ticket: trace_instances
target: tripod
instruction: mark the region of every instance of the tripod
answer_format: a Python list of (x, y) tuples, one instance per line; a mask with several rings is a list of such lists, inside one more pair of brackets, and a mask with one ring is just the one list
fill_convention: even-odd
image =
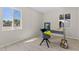
[(41, 41), (40, 45), (42, 45), (43, 42), (46, 41), (47, 46), (49, 49), (49, 45), (50, 41), (48, 39), (51, 37), (43, 34), (43, 36), (44, 36), (42, 41)]

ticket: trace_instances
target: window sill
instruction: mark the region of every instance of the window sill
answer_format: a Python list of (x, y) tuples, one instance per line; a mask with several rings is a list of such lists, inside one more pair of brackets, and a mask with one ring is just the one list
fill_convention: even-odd
[(4, 27), (3, 26), (2, 31), (11, 31), (18, 30), (22, 30), (22, 27), (13, 27), (15, 28), (9, 27)]

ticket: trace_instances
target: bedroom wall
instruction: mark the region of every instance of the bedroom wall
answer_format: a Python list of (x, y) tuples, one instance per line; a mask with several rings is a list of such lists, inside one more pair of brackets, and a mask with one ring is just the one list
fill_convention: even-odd
[(56, 7), (52, 8), (55, 9), (44, 14), (43, 19), (44, 19), (43, 23), (46, 22), (51, 22), (51, 29), (58, 30), (59, 28), (59, 24), (58, 19), (59, 21), (59, 15), (64, 13), (63, 8), (54, 8)]
[(79, 14), (79, 8), (74, 8), (76, 7), (71, 8), (73, 7), (67, 8), (68, 7), (64, 8), (61, 7), (61, 8), (56, 9), (49, 12), (45, 13), (43, 19), (45, 20), (42, 22), (50, 21), (51, 23), (51, 29), (59, 30), (58, 21), (60, 13), (61, 14), (70, 13), (71, 15), (70, 24), (67, 28), (66, 26), (66, 36), (69, 38), (78, 39), (79, 38), (78, 34), (79, 36), (79, 25), (78, 27), (79, 23), (79, 16), (78, 18)]
[(76, 30), (77, 30), (77, 34), (76, 34), (79, 39), (79, 9), (78, 7), (78, 11), (77, 14), (78, 12), (77, 18), (78, 16), (78, 20), (76, 22), (77, 25), (75, 26), (77, 27)]
[[(37, 35), (39, 34), (41, 21), (42, 20), (41, 17), (42, 19), (42, 14), (35, 11), (29, 8), (27, 8), (23, 7), (25, 8), (20, 8), (18, 9), (22, 10), (22, 29), (18, 30), (2, 31), (1, 26), (0, 27), (0, 47), (13, 42), (26, 39), (30, 37), (34, 37), (32, 36)], [(3, 8), (0, 8), (0, 17), (1, 15), (1, 9)]]
[(73, 38), (74, 39), (78, 39), (79, 38), (78, 34), (79, 30), (76, 29), (79, 28), (78, 25), (79, 21), (78, 23), (78, 8), (75, 7), (71, 8), (73, 7), (69, 8), (65, 8), (64, 7), (65, 13), (70, 13), (71, 14), (70, 25), (69, 27), (66, 27), (66, 33), (67, 37)]

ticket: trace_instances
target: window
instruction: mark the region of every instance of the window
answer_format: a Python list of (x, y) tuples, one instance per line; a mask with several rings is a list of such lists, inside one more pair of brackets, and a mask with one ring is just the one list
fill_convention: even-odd
[(14, 25), (13, 23), (14, 27), (17, 27), (21, 25), (21, 15), (20, 11), (16, 10), (14, 10), (14, 18), (13, 16)]
[(66, 14), (65, 15), (65, 19), (70, 19), (71, 17), (70, 13)]
[(3, 19), (3, 27), (11, 27), (12, 25), (12, 9), (10, 8), (3, 8), (3, 17), (2, 15)]
[(59, 15), (59, 20), (64, 20), (64, 15), (62, 14)]
[(59, 21), (59, 28), (60, 28), (64, 27), (64, 23), (61, 21)]
[[(2, 9), (2, 24), (3, 24), (2, 28), (5, 30), (9, 29), (7, 30), (15, 29), (15, 26), (17, 29), (17, 27), (21, 27), (21, 19), (22, 21), (21, 16), (21, 11), (16, 9), (5, 7)], [(19, 29), (20, 28), (18, 28), (18, 29)]]

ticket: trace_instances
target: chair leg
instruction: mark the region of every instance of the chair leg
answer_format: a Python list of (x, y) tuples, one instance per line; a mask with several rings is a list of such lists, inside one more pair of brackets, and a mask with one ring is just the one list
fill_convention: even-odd
[(48, 40), (46, 40), (46, 42), (49, 49), (49, 47)]
[(45, 39), (43, 39), (40, 44), (41, 45)]

